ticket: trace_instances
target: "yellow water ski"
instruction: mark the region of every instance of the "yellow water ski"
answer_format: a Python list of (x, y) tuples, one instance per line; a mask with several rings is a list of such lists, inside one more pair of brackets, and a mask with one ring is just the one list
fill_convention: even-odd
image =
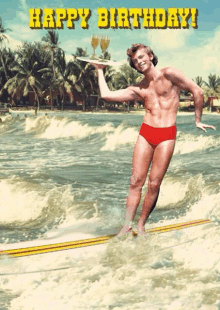
[[(110, 236), (95, 237), (95, 238), (79, 240), (75, 241), (65, 242), (53, 244), (38, 246), (32, 247), (22, 248), (7, 250), (0, 251), (0, 255), (9, 255), (15, 257), (19, 257), (40, 254), (47, 253), (64, 250), (77, 248), (95, 245), (105, 243), (105, 242), (117, 235), (108, 235)], [(202, 224), (211, 223), (211, 221), (207, 219), (201, 219), (192, 221), (158, 227), (146, 230), (147, 233), (164, 233), (169, 231), (182, 229)], [(138, 233), (133, 232), (135, 236)]]

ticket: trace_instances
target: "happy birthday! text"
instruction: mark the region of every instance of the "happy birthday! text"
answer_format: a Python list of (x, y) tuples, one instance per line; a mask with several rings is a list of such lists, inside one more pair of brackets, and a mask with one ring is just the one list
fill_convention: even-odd
[[(110, 28), (115, 29), (138, 29), (142, 28), (151, 29), (165, 29), (167, 28), (178, 29), (182, 28), (187, 29), (191, 26), (193, 28), (198, 28), (197, 20), (198, 16), (198, 10), (195, 8), (168, 8), (167, 10), (163, 8), (109, 8), (111, 9), (103, 8), (97, 8), (98, 17), (97, 26), (101, 29), (106, 29)], [(89, 19), (91, 16), (91, 10), (88, 8), (56, 8), (58, 9), (46, 8), (42, 9), (38, 8), (33, 8), (29, 9), (30, 16), (29, 27), (33, 29), (63, 29), (65, 22), (68, 29), (75, 29), (75, 23), (79, 22), (82, 29), (89, 29)]]

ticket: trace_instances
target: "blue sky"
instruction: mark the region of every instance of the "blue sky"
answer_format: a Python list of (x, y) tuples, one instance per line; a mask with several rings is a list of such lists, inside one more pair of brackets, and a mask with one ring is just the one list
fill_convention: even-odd
[[(91, 34), (108, 35), (110, 39), (109, 51), (113, 59), (122, 62), (126, 62), (126, 50), (133, 43), (143, 43), (151, 47), (159, 59), (158, 68), (168, 66), (176, 67), (191, 78), (201, 76), (207, 80), (209, 73), (216, 73), (220, 76), (220, 63), (219, 59), (220, 45), (220, 8), (216, 6), (217, 1), (199, 0), (201, 1), (161, 1), (157, 0), (150, 2), (140, 0), (136, 0), (135, 3), (128, 0), (112, 1), (105, 2), (101, 0), (91, 1), (84, 0), (80, 1), (54, 0), (13, 0), (9, 2), (4, 0), (1, 3), (1, 11), (0, 15), (3, 21), (4, 25), (12, 30), (8, 34), (10, 38), (10, 46), (13, 48), (24, 40), (31, 41), (41, 40), (42, 36), (46, 33), (46, 30), (34, 30), (29, 28), (29, 8), (77, 8), (90, 8), (92, 12), (89, 22), (89, 29), (82, 29), (78, 21), (75, 29), (68, 29), (65, 22), (63, 31), (58, 29), (60, 45), (66, 52), (69, 60), (71, 57), (71, 53), (74, 53), (77, 47), (87, 48), (89, 54), (93, 52), (90, 43)], [(141, 27), (141, 29), (99, 29), (97, 25), (98, 18), (96, 10), (101, 7), (110, 8), (110, 7), (117, 8), (123, 7), (128, 8), (162, 8), (167, 9), (172, 7), (183, 8), (197, 8), (199, 13), (198, 18), (198, 29), (188, 28), (190, 29), (146, 29)], [(96, 53), (100, 53), (99, 48)]]

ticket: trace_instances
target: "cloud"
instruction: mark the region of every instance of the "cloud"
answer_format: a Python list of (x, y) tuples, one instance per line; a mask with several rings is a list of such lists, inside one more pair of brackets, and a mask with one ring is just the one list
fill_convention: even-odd
[(82, 42), (87, 43), (89, 43), (90, 45), (91, 41), (91, 37), (90, 36), (88, 37), (84, 37), (82, 40)]
[(194, 62), (197, 67), (198, 70), (203, 70), (206, 74), (207, 75), (210, 73), (218, 73), (220, 69), (219, 55), (220, 45), (220, 28), (219, 26), (215, 32), (213, 37), (208, 39), (207, 40), (205, 44), (194, 49), (191, 53), (193, 54)]
[(30, 40), (32, 41), (41, 40), (40, 32), (37, 30), (33, 30), (27, 26), (26, 26), (22, 24), (14, 24), (10, 26), (10, 27), (13, 32), (13, 36), (21, 40)]
[(16, 16), (17, 14), (23, 23), (25, 20), (25, 22), (29, 21), (28, 8), (27, 3), (26, 5), (26, 0), (20, 0), (20, 5), (21, 3), (20, 7), (22, 11), (17, 11), (16, 14)]
[(27, 7), (26, 0), (20, 0), (21, 6), (24, 11), (28, 10), (27, 9)]
[(111, 55), (111, 59), (117, 61), (124, 62), (122, 63), (127, 62), (126, 60), (127, 56), (126, 58), (126, 53), (125, 49), (117, 50), (118, 51), (111, 49), (109, 49), (109, 51)]
[(173, 51), (169, 58), (165, 51), (166, 57), (163, 59), (162, 55), (160, 64), (165, 65), (164, 63), (165, 59), (170, 61), (170, 65), (178, 68), (192, 78), (199, 76), (203, 77), (203, 79), (207, 79), (207, 77), (210, 73), (214, 74), (215, 73), (219, 74), (220, 68), (219, 56), (220, 44), (220, 27), (217, 28), (212, 37), (210, 37), (203, 41), (203, 44), (194, 46), (193, 45), (185, 46), (179, 51)]
[(14, 39), (8, 35), (6, 33), (5, 35), (7, 38), (8, 39), (4, 41), (6, 47), (8, 47), (13, 50), (17, 48), (18, 47), (22, 46), (22, 42), (18, 40)]
[[(170, 66), (178, 69), (187, 75), (188, 77), (193, 78), (200, 75), (203, 79), (207, 80), (207, 77), (210, 73), (219, 75), (220, 67), (219, 57), (220, 43), (220, 27), (218, 27), (212, 32), (201, 32), (191, 29), (172, 29), (160, 30), (154, 29), (135, 35), (135, 41), (139, 41), (152, 47), (153, 50), (159, 58), (158, 68)], [(199, 42), (197, 44), (193, 42)]]
[(92, 47), (90, 41), (91, 43), (91, 36), (89, 36), (87, 37), (82, 38), (79, 40), (80, 39), (70, 40), (64, 41), (61, 45), (61, 46), (64, 51), (70, 52), (74, 53), (77, 47), (80, 47), (84, 49), (88, 48), (87, 49), (88, 53), (92, 53)]
[(87, 47), (87, 44), (82, 44), (83, 40), (82, 41), (76, 40), (68, 40), (63, 42), (60, 46), (65, 52), (71, 53), (75, 53), (77, 47), (80, 47), (84, 49)]
[(26, 12), (18, 11), (16, 12), (18, 13), (16, 13), (22, 21), (29, 21), (29, 17), (27, 13)]
[(146, 37), (148, 41), (150, 46), (155, 47), (153, 46), (157, 47), (157, 50), (168, 50), (172, 49), (172, 50), (181, 48), (181, 47), (185, 46), (187, 38), (192, 35), (193, 31), (194, 30), (184, 29), (165, 29), (161, 30), (157, 29), (153, 29), (144, 34), (141, 35), (142, 38)]

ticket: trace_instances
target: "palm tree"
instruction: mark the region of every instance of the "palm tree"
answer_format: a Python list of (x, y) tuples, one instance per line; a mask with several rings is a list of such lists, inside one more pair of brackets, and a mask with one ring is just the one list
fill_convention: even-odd
[(35, 99), (37, 102), (37, 107), (39, 110), (40, 104), (40, 96), (47, 82), (46, 76), (50, 70), (49, 65), (50, 59), (42, 48), (42, 44), (39, 42), (32, 43), (24, 42), (22, 47), (16, 51), (16, 61), (13, 71), (17, 73), (11, 78), (7, 81), (3, 88), (7, 90), (12, 99), (15, 98), (19, 98), (22, 96), (27, 96), (30, 91), (33, 91), (35, 95)]
[(79, 47), (77, 47), (76, 50), (75, 54), (72, 54), (72, 55), (74, 58), (79, 57), (87, 57), (88, 56), (87, 53), (87, 49), (84, 50), (83, 48)]
[(140, 73), (133, 69), (127, 64), (123, 64), (120, 68), (120, 72), (119, 73), (116, 77), (115, 84), (116, 89), (119, 89), (128, 87), (128, 86), (136, 84), (143, 77)]
[(0, 18), (0, 48), (1, 46), (0, 51), (0, 57), (4, 70), (6, 79), (7, 81), (9, 77), (8, 76), (6, 67), (3, 57), (3, 53), (2, 49), (5, 41), (9, 39), (8, 38), (6, 34), (7, 31), (11, 29), (7, 28), (5, 28), (2, 22), (1, 16)]
[(65, 53), (62, 49), (59, 49), (57, 53), (57, 57), (55, 62), (57, 70), (57, 74), (58, 76), (56, 80), (56, 87), (61, 97), (62, 105), (62, 110), (66, 98), (69, 97), (71, 102), (73, 102), (73, 99), (75, 95), (79, 96), (79, 91), (77, 91), (77, 87), (75, 84), (77, 80), (77, 78), (74, 74), (75, 68), (75, 63), (72, 61), (66, 62)]
[[(131, 85), (133, 85), (137, 83), (142, 79), (143, 79), (143, 75), (138, 72), (130, 67), (128, 64), (122, 64), (124, 65), (120, 66), (120, 72), (114, 78), (114, 84), (116, 89), (126, 88)], [(127, 105), (128, 107), (128, 111), (129, 109), (129, 101)]]
[(211, 72), (208, 77), (208, 83), (204, 81), (204, 86), (203, 91), (204, 89), (204, 95), (205, 99), (208, 99), (208, 103), (210, 108), (210, 111), (213, 103), (213, 99), (215, 98), (219, 99), (220, 97), (220, 77), (215, 74), (211, 74)]
[(210, 74), (208, 77), (208, 82), (209, 83), (205, 82), (204, 83), (207, 89), (209, 94), (214, 95), (216, 95), (216, 97), (219, 97), (220, 87), (220, 77), (215, 74)]
[[(114, 80), (113, 76), (115, 76), (116, 72), (114, 68), (110, 66), (108, 66), (103, 70), (105, 78), (105, 79), (110, 89), (110, 90), (114, 90)], [(104, 51), (99, 58), (105, 60), (109, 60), (111, 59), (111, 55), (108, 51)], [(99, 87), (97, 82), (97, 90), (98, 96), (97, 100), (96, 109), (97, 110), (99, 109), (100, 93)]]
[[(0, 90), (3, 89), (4, 86), (7, 81), (7, 78), (12, 78), (16, 73), (13, 69), (13, 68), (15, 64), (15, 52), (14, 52), (9, 49), (5, 49), (4, 47), (2, 54), (2, 58), (0, 58)], [(0, 91), (0, 95), (1, 99), (3, 102), (7, 102), (8, 94), (6, 89)], [(4, 67), (4, 64), (7, 69), (7, 71), (8, 77), (6, 78)]]
[(87, 97), (92, 94), (98, 94), (98, 88), (97, 77), (95, 72), (95, 68), (89, 63), (82, 61), (78, 60), (76, 57), (79, 56), (77, 57), (87, 56), (87, 51), (82, 49), (83, 48), (78, 47), (75, 54), (71, 54), (75, 57), (74, 63), (74, 71), (73, 69), (74, 74), (77, 78), (75, 85), (75, 88), (81, 95), (82, 100), (83, 104), (83, 110), (85, 110)]
[[(202, 77), (197, 76), (197, 77), (194, 78), (196, 79), (191, 79), (201, 88), (202, 88), (204, 84), (204, 82), (202, 78)], [(182, 89), (180, 90), (181, 98), (188, 97), (192, 96), (192, 93), (188, 90), (184, 90)]]
[[(115, 69), (115, 68), (111, 66), (108, 66), (103, 70), (106, 82), (110, 90), (114, 91), (116, 89), (115, 84), (116, 77), (118, 74), (118, 73)], [(97, 83), (97, 92), (98, 96), (97, 100), (96, 109), (98, 109), (98, 107), (100, 99), (100, 92)], [(109, 104), (111, 104), (110, 102)]]
[(115, 68), (111, 66), (107, 66), (104, 70), (104, 74), (106, 82), (110, 90), (115, 90), (116, 88), (115, 82), (117, 78), (118, 73), (115, 69)]
[(5, 47), (2, 51), (2, 56), (0, 59), (0, 87), (4, 87), (3, 86), (6, 82), (7, 81), (5, 71), (5, 66), (7, 69), (7, 77), (10, 78), (12, 77), (14, 73), (12, 70), (13, 64), (14, 66), (15, 58), (15, 54), (11, 49), (7, 49)]
[(53, 109), (53, 91), (55, 87), (56, 80), (55, 61), (55, 53), (59, 48), (59, 37), (58, 32), (55, 32), (55, 30), (48, 30), (46, 34), (42, 39), (45, 43), (45, 47), (50, 51), (51, 57), (51, 63), (53, 75), (52, 79), (50, 81), (50, 89), (51, 105), (51, 109)]
[(198, 76), (196, 77), (194, 78), (196, 79), (191, 79), (201, 88), (203, 86), (204, 82), (202, 78), (203, 77)]

